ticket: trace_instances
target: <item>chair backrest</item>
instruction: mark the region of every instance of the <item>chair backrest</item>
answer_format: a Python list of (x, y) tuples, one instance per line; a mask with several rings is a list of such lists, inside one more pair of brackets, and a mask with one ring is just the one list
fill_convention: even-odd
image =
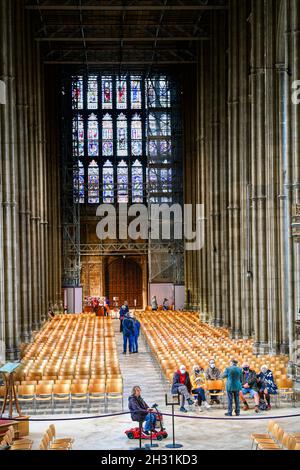
[(52, 379), (50, 380), (40, 380), (38, 381), (38, 385), (52, 385), (54, 384), (54, 380)]
[(53, 393), (56, 394), (69, 394), (70, 392), (70, 384), (54, 384), (53, 389)]
[(277, 380), (277, 385), (279, 389), (292, 389), (293, 387), (293, 380), (291, 379), (281, 379)]
[(34, 385), (19, 385), (18, 388), (18, 394), (24, 396), (31, 396), (35, 394), (35, 390), (36, 386)]
[(106, 387), (105, 388), (105, 383), (104, 380), (101, 384), (100, 382), (96, 383), (90, 384), (88, 388), (88, 392), (92, 394), (93, 393), (105, 393)]
[(56, 434), (56, 429), (54, 424), (50, 424), (48, 429), (49, 429), (50, 432), (53, 440), (53, 437), (55, 440)]
[(71, 385), (71, 393), (74, 394), (82, 394), (87, 393), (88, 385), (87, 383), (83, 384), (78, 384), (76, 383)]
[(210, 380), (208, 381), (207, 382), (207, 386), (208, 390), (220, 390), (220, 391), (224, 390), (224, 384), (223, 380)]
[(276, 424), (276, 422), (272, 420), (271, 419), (268, 423), (268, 428), (267, 428), (269, 433), (272, 434), (273, 434), (274, 427)]
[(294, 437), (290, 435), (289, 436), (287, 447), (287, 449), (291, 451), (294, 451), (296, 446), (297, 441), (296, 441), (295, 437)]
[(36, 394), (39, 395), (50, 395), (52, 394), (53, 384), (38, 384), (36, 388)]

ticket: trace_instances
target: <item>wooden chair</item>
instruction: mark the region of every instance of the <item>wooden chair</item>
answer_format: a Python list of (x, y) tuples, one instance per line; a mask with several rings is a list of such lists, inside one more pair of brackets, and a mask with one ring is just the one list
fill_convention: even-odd
[[(223, 403), (223, 407), (225, 407), (225, 388), (224, 381), (222, 380), (218, 380), (212, 381), (214, 380), (208, 380), (206, 383), (207, 394), (210, 400), (212, 395), (216, 397), (221, 398), (221, 402)], [(217, 392), (210, 392), (211, 390), (215, 391)]]
[(21, 385), (17, 387), (18, 400), (20, 404), (25, 404), (32, 403), (34, 408), (35, 408), (35, 392), (36, 386), (34, 385)]
[(105, 405), (106, 394), (106, 390), (105, 381), (101, 381), (103, 382), (94, 383), (90, 383), (88, 387), (89, 399), (89, 405), (91, 409), (91, 407), (92, 403), (100, 404), (102, 403)]
[(70, 384), (54, 384), (52, 394), (53, 411), (56, 404), (60, 403), (67, 404), (68, 404), (70, 408), (71, 401), (70, 403), (71, 398), (70, 391)]
[(72, 384), (71, 387), (71, 405), (73, 406), (74, 403), (80, 403), (84, 402), (87, 403), (88, 401), (88, 384), (86, 383), (84, 384)]
[(38, 384), (36, 388), (36, 403), (48, 403), (52, 405), (52, 397), (53, 384)]
[(50, 434), (49, 434), (51, 442), (54, 443), (58, 444), (63, 443), (68, 443), (71, 448), (74, 441), (74, 439), (70, 437), (58, 438), (56, 438), (56, 429), (54, 424), (51, 424), (48, 429)]
[(293, 387), (293, 383), (292, 379), (282, 379), (284, 380), (279, 380), (277, 381), (278, 393), (278, 397), (279, 403), (281, 403), (281, 399), (284, 398), (290, 399), (291, 402), (294, 407), (296, 406), (295, 396), (295, 392)]

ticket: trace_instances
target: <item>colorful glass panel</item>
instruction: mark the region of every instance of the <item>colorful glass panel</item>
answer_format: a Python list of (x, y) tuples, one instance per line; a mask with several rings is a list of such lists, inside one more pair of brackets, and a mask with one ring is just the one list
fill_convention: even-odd
[(131, 82), (131, 108), (134, 109), (141, 109), (142, 105), (142, 100), (141, 85), (141, 81), (140, 77), (132, 77)]
[(87, 102), (87, 105), (88, 109), (98, 109), (98, 84), (97, 77), (95, 76), (90, 76), (88, 80)]
[(84, 123), (82, 115), (78, 114), (73, 119), (72, 129), (73, 147), (73, 156), (76, 157), (84, 156)]
[(142, 154), (142, 124), (140, 115), (136, 114), (135, 114), (132, 119), (131, 126), (131, 151), (133, 156), (141, 156)]
[(132, 202), (135, 203), (142, 203), (143, 201), (143, 168), (141, 164), (137, 159), (132, 166)]
[(76, 110), (80, 110), (83, 109), (84, 105), (83, 100), (83, 78), (84, 77), (80, 76), (72, 79), (72, 109)]
[(99, 169), (97, 163), (94, 161), (92, 161), (89, 166), (88, 171), (88, 203), (93, 204), (99, 203)]
[(84, 203), (85, 190), (84, 186), (85, 184), (85, 180), (84, 169), (83, 165), (79, 160), (78, 165), (78, 166), (74, 168), (73, 186), (74, 190), (74, 201), (77, 203)]
[(121, 113), (118, 118), (117, 121), (117, 155), (120, 156), (127, 156), (128, 154), (128, 148), (127, 141), (128, 143), (127, 132), (127, 119), (123, 113)]
[(97, 118), (95, 114), (91, 114), (88, 119), (88, 156), (90, 157), (94, 157), (99, 155), (99, 137), (98, 122)]
[(112, 77), (110, 76), (103, 76), (102, 79), (102, 108), (105, 109), (112, 109), (113, 101), (113, 96), (112, 89), (113, 91), (112, 84)]
[(112, 163), (110, 161), (106, 161), (103, 167), (103, 203), (113, 203), (114, 201), (114, 171)]
[(128, 203), (128, 168), (126, 163), (122, 160), (118, 165), (117, 170), (117, 179), (118, 199), (118, 203)]
[(126, 109), (127, 107), (127, 86), (126, 77), (122, 77), (121, 79), (117, 79), (116, 82), (116, 87), (117, 105), (117, 109)]
[(112, 156), (113, 154), (113, 123), (112, 118), (108, 113), (103, 117), (102, 124), (102, 155), (105, 156)]

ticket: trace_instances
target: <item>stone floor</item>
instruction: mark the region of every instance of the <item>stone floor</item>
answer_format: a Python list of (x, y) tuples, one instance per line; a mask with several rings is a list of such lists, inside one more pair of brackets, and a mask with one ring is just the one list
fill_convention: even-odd
[[(224, 417), (224, 409), (216, 408), (200, 414), (191, 409), (187, 415), (176, 418), (176, 441), (184, 445), (183, 449), (198, 450), (225, 450), (246, 450), (251, 448), (250, 436), (252, 432), (266, 432), (268, 420), (251, 420), (247, 421), (229, 420)], [(136, 446), (136, 441), (129, 441), (124, 432), (133, 425), (129, 414), (106, 418), (94, 419), (80, 413), (77, 418), (88, 417), (88, 420), (64, 421), (55, 421), (58, 437), (71, 436), (75, 438), (74, 449), (95, 450), (129, 449)], [(161, 375), (159, 367), (153, 358), (143, 337), (140, 337), (139, 354), (127, 355), (122, 355), (122, 337), (119, 332), (119, 323), (116, 319), (115, 324), (117, 346), (120, 352), (120, 364), (124, 382), (124, 411), (127, 411), (127, 399), (133, 386), (139, 384), (142, 389), (142, 394), (147, 403), (151, 406), (155, 401), (159, 404), (161, 410), (170, 413), (170, 409), (165, 406), (165, 393), (169, 392), (169, 387)], [(49, 422), (31, 422), (30, 427), (30, 435), (34, 442), (34, 449), (38, 448), (41, 437)], [(263, 413), (259, 417), (289, 416), (300, 413), (300, 408), (286, 407)], [(288, 417), (280, 420), (281, 425), (289, 432), (300, 432), (300, 417)], [(172, 438), (171, 434), (172, 426), (170, 416), (165, 416), (165, 426), (170, 436), (158, 445), (162, 450), (166, 444), (171, 442)], [(242, 414), (242, 417), (258, 418), (252, 410)], [(63, 414), (63, 416), (55, 415), (48, 418), (63, 419), (76, 416)], [(205, 417), (221, 418), (219, 420), (204, 420)], [(31, 419), (38, 419), (39, 415), (33, 415)], [(48, 415), (43, 415), (39, 418), (46, 419)], [(189, 419), (193, 417), (201, 419)]]

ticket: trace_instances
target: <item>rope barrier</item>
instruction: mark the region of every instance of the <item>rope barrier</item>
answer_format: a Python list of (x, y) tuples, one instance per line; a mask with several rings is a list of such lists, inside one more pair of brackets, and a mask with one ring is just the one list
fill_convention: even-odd
[[(287, 415), (281, 416), (274, 416), (248, 417), (220, 417), (198, 416), (190, 416), (175, 414), (174, 417), (184, 419), (212, 420), (213, 421), (227, 421), (231, 420), (236, 421), (257, 421), (261, 420), (284, 419), (291, 418), (300, 417), (300, 413), (298, 414)], [(129, 410), (128, 412), (124, 412), (92, 416), (77, 417), (61, 418), (23, 418), (17, 418), (18, 422), (19, 421), (32, 422), (62, 421), (72, 421), (81, 420), (98, 419), (119, 416), (130, 414)], [(0, 420), (7, 421), (12, 421), (16, 419), (16, 418), (10, 418), (1, 417)], [(172, 417), (172, 414), (159, 412), (163, 416)]]

